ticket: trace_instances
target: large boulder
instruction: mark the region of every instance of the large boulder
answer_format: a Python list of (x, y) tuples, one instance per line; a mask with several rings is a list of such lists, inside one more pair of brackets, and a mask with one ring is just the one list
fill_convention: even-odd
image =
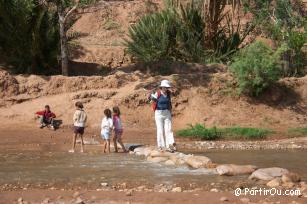
[(203, 156), (196, 156), (190, 155), (185, 158), (185, 162), (191, 167), (199, 169), (197, 168), (206, 168), (212, 164), (212, 162), (210, 158)]
[(177, 166), (182, 166), (186, 165), (185, 158), (187, 156), (181, 153), (178, 154), (175, 154), (170, 156), (169, 159)]
[(147, 156), (147, 161), (153, 162), (156, 163), (165, 162), (169, 159), (166, 157), (153, 157), (149, 156), (148, 158)]
[(166, 152), (164, 151), (152, 150), (150, 154), (151, 157), (170, 157), (178, 154), (176, 153)]
[(250, 165), (242, 165), (228, 164), (224, 164), (222, 165), (218, 165), (216, 168), (217, 171), (219, 175), (224, 175), (231, 176), (245, 174), (250, 174), (254, 172), (257, 168), (256, 166)]
[(268, 181), (272, 180), (277, 177), (280, 177), (285, 174), (289, 173), (290, 172), (286, 169), (277, 167), (274, 167), (270, 168), (262, 168), (255, 171), (252, 174), (249, 178), (250, 179), (255, 179)]
[(301, 181), (301, 177), (296, 173), (291, 172), (284, 174), (283, 174), (281, 178), (282, 182), (284, 183), (291, 182), (296, 183)]
[(134, 151), (135, 155), (144, 156), (146, 157), (150, 155), (151, 151), (155, 150), (154, 149), (153, 147), (137, 147), (139, 148), (135, 148)]

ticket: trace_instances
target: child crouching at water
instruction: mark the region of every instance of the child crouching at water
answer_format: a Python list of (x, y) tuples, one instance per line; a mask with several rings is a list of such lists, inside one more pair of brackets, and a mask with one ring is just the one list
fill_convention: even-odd
[(105, 109), (104, 112), (105, 117), (102, 119), (101, 128), (101, 134), (102, 138), (104, 141), (103, 148), (103, 152), (106, 153), (106, 147), (109, 154), (110, 152), (110, 141), (111, 133), (113, 129), (113, 126), (112, 113), (110, 109)]
[(115, 134), (113, 140), (114, 144), (115, 152), (118, 152), (117, 143), (118, 142), (121, 146), (124, 152), (128, 152), (127, 151), (122, 141), (123, 128), (122, 125), (120, 115), (120, 111), (119, 107), (115, 106), (117, 107), (113, 107), (113, 120), (114, 130)]

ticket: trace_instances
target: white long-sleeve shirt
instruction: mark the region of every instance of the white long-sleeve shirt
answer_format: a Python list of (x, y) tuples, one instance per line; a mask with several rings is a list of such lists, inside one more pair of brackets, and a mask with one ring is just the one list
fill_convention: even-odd
[(73, 118), (74, 126), (81, 127), (85, 127), (85, 124), (87, 120), (87, 116), (84, 110), (78, 109), (77, 109), (74, 114)]
[(109, 118), (105, 117), (102, 119), (101, 126), (101, 133), (106, 132), (111, 132), (113, 128), (113, 122), (112, 118)]

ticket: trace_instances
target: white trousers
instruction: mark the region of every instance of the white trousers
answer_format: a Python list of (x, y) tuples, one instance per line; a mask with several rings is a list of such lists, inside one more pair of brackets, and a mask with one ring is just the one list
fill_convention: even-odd
[(156, 110), (155, 113), (155, 119), (157, 130), (157, 144), (159, 148), (169, 148), (169, 146), (174, 144), (174, 136), (172, 130), (172, 121), (171, 114), (169, 110)]

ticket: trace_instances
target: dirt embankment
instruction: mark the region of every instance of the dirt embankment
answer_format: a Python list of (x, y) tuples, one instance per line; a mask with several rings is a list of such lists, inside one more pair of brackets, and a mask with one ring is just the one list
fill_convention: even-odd
[(279, 85), (267, 91), (261, 99), (253, 100), (248, 98), (235, 96), (233, 80), (229, 73), (222, 71), (214, 66), (194, 68), (188, 72), (180, 72), (167, 76), (152, 76), (138, 71), (130, 72), (117, 71), (113, 74), (106, 76), (77, 77), (21, 75), (13, 76), (4, 71), (0, 72), (1, 77), (0, 82), (1, 97), (0, 102), (0, 120), (2, 125), (21, 123), (25, 125), (34, 125), (33, 115), (35, 111), (42, 109), (45, 104), (49, 104), (57, 115), (59, 119), (63, 121), (63, 125), (70, 125), (75, 103), (78, 100), (82, 101), (89, 116), (88, 126), (93, 127), (99, 127), (103, 109), (117, 105), (121, 107), (126, 128), (146, 128), (154, 126), (152, 109), (147, 102), (147, 94), (158, 85), (160, 80), (165, 78), (171, 80), (174, 86), (174, 95), (173, 99), (174, 111), (174, 128), (182, 128), (189, 124), (202, 123), (208, 126), (232, 126), (236, 125), (245, 126), (269, 128), (281, 131), (291, 127), (297, 127), (306, 126), (307, 118), (306, 112), (307, 92), (307, 78), (288, 78), (280, 81)]

